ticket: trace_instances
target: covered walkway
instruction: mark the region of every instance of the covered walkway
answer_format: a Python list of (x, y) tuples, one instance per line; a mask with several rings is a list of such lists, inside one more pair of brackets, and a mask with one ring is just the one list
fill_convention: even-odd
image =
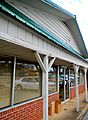
[(75, 101), (76, 98), (73, 99), (68, 101), (68, 102), (62, 104), (62, 109), (60, 113), (58, 114), (54, 114), (53, 116), (49, 116), (49, 120), (76, 120), (79, 115), (80, 115), (82, 111), (88, 103), (85, 101), (85, 92), (81, 94), (80, 94), (79, 98), (80, 102), (80, 106), (79, 104), (80, 108), (80, 111), (78, 112), (76, 112), (75, 107), (76, 102), (75, 104), (76, 100)]

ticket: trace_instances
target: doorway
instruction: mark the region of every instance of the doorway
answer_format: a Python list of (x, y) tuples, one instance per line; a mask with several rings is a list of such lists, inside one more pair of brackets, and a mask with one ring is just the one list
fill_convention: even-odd
[(59, 96), (61, 100), (61, 101), (65, 101), (65, 100), (69, 99), (69, 88), (70, 90), (69, 81), (69, 69), (64, 67), (60, 67), (59, 70)]

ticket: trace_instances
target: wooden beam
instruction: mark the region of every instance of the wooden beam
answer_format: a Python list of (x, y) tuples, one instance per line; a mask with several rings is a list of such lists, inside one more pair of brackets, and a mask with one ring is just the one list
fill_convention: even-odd
[(34, 53), (37, 60), (40, 66), (43, 71), (46, 71), (46, 69), (42, 60), (38, 52), (36, 52)]
[(56, 58), (54, 57), (50, 62), (48, 66), (48, 71), (49, 71)]

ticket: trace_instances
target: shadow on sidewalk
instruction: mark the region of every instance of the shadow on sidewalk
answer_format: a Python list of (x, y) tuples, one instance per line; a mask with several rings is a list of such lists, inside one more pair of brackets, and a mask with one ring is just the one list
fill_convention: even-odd
[(85, 92), (81, 94), (80, 93), (79, 99), (79, 103), (80, 109), (79, 107), (79, 112), (76, 112), (76, 98), (73, 99), (66, 102), (62, 104), (61, 108), (61, 112), (57, 114), (52, 115), (54, 116), (49, 116), (49, 120), (76, 120), (79, 115), (80, 115), (82, 111), (85, 107), (87, 104), (85, 100)]

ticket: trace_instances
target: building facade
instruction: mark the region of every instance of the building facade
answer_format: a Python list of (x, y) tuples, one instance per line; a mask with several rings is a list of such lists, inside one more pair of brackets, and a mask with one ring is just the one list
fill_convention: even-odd
[(36, 0), (36, 2), (33, 0), (28, 1), (28, 0), (23, 1), (19, 0), (2, 0), (0, 3), (0, 120), (39, 120), (43, 118), (43, 120), (48, 120), (48, 103), (54, 101), (61, 100), (61, 102), (74, 98), (76, 95), (76, 107), (77, 113), (79, 110), (79, 94), (85, 91), (85, 98), (87, 102), (87, 80), (86, 78), (88, 65), (88, 61), (86, 60), (87, 56), (87, 51), (79, 29), (75, 16), (55, 4), (51, 1), (47, 0)]

